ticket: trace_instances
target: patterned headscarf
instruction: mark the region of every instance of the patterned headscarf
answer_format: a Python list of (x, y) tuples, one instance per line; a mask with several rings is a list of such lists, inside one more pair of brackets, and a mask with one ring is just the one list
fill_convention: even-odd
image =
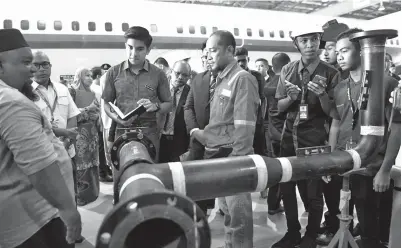
[(77, 69), (74, 76), (74, 79), (71, 85), (75, 90), (79, 89), (82, 83), (84, 76), (85, 78), (86, 73), (90, 71), (88, 68), (81, 67)]

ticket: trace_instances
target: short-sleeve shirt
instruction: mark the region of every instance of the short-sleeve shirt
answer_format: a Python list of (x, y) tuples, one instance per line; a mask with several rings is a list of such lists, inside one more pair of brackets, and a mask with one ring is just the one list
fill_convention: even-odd
[[(351, 99), (355, 107), (357, 107), (357, 100), (360, 94), (361, 81), (354, 82), (352, 78), (348, 77), (347, 79), (343, 80), (339, 83), (335, 89), (334, 94), (334, 104), (336, 108), (339, 115), (339, 131), (336, 148), (341, 150), (345, 150), (347, 142), (349, 142), (351, 137), (353, 141), (357, 143), (360, 139), (360, 119), (357, 121), (355, 129), (352, 132), (352, 125), (353, 117), (351, 101), (349, 99), (348, 88), (348, 84), (350, 85), (351, 93)], [(398, 85), (398, 81), (388, 75), (384, 75), (385, 111), (385, 130), (387, 130), (388, 125), (390, 118), (392, 108), (392, 104), (388, 100), (391, 93)], [(394, 112), (393, 122), (400, 123), (400, 113), (397, 111)], [(383, 144), (380, 150), (384, 154), (386, 146)]]
[[(160, 102), (171, 102), (171, 95), (169, 87), (169, 82), (164, 72), (156, 66), (151, 64), (146, 60), (142, 69), (140, 69), (138, 74), (135, 74), (130, 68), (129, 61), (124, 61), (117, 65), (112, 67), (106, 72), (105, 85), (103, 92), (102, 97), (105, 102), (114, 102), (117, 107), (125, 114), (138, 107), (137, 101), (143, 98), (148, 99), (153, 103)], [(156, 122), (156, 112), (146, 112), (139, 117), (136, 122), (146, 121), (147, 122)]]
[[(328, 131), (325, 127), (326, 123), (328, 123), (330, 118), (323, 110), (318, 96), (314, 93), (308, 90), (306, 85), (305, 88), (305, 102), (308, 106), (308, 118), (305, 120), (300, 120), (298, 127), (298, 142), (301, 143), (300, 146), (312, 146), (319, 145), (316, 140), (320, 139), (327, 136)], [(317, 75), (319, 75), (326, 78), (326, 91), (331, 101), (333, 99), (334, 89), (340, 80), (340, 73), (336, 68), (327, 63), (322, 61), (318, 59), (306, 67), (310, 76), (310, 81)], [(285, 82), (286, 80), (302, 89), (302, 71), (304, 66), (301, 60), (297, 60), (289, 63), (283, 67), (280, 76), (275, 97), (279, 100), (287, 97)], [(298, 114), (301, 101), (301, 94), (300, 92), (298, 99), (291, 104), (286, 111), (287, 115), (285, 129), (285, 135), (292, 135), (293, 125)], [(312, 132), (309, 131), (313, 131), (314, 134), (320, 133), (322, 137), (318, 138), (311, 137)]]
[(277, 130), (281, 133), (283, 129), (284, 123), (286, 119), (286, 113), (280, 112), (279, 113), (278, 106), (278, 99), (275, 98), (275, 94), (277, 87), (279, 79), (279, 75), (275, 75), (269, 78), (271, 79), (266, 83), (264, 90), (264, 93), (268, 103), (267, 113), (266, 115), (268, 119), (275, 128)]
[(51, 125), (45, 116), (36, 105), (17, 90), (7, 85), (0, 79), (0, 184), (0, 248), (10, 248), (20, 245), (34, 234), (42, 227), (58, 215), (58, 210), (52, 206), (35, 190), (28, 177), (52, 165), (57, 163), (72, 195), (74, 195), (72, 168), (71, 161), (63, 145), (53, 133)]
[(80, 114), (80, 112), (73, 100), (69, 92), (67, 87), (59, 83), (49, 83), (48, 88), (38, 84), (37, 82), (33, 82), (32, 86), (35, 91), (41, 91), (42, 94), (38, 101), (35, 101), (35, 103), (45, 115), (50, 122), (51, 118), (51, 110), (44, 100), (43, 101), (42, 96), (46, 97), (51, 107), (53, 108), (53, 104), (56, 103), (56, 106), (53, 114), (55, 119), (54, 123), (55, 123), (58, 128), (67, 128), (67, 121), (72, 118)]

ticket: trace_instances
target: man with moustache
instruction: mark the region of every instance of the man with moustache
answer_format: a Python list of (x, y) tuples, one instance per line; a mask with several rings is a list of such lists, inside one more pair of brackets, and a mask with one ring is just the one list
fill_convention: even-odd
[[(253, 154), (253, 140), (257, 118), (259, 102), (258, 84), (254, 76), (242, 69), (237, 63), (234, 57), (236, 44), (234, 36), (230, 32), (218, 30), (211, 35), (207, 42), (206, 47), (208, 54), (208, 58), (211, 62), (211, 70), (218, 72), (216, 86), (211, 94), (211, 111), (209, 123), (204, 130), (195, 130), (200, 138), (200, 142), (205, 144), (205, 159), (238, 156), (243, 156)], [(226, 247), (241, 248), (253, 248), (253, 225), (251, 193), (242, 193), (237, 195), (218, 198), (219, 204), (224, 213), (224, 218), (226, 243)]]
[[(329, 119), (332, 107), (333, 90), (339, 79), (339, 72), (333, 67), (321, 61), (318, 56), (318, 50), (323, 29), (317, 27), (306, 28), (292, 33), (292, 38), (295, 46), (301, 54), (301, 59), (291, 62), (283, 67), (278, 83), (276, 94), (278, 101), (278, 110), (287, 114), (281, 142), (281, 157), (295, 156), (298, 148), (318, 146), (325, 145), (328, 139), (328, 131), (325, 126)], [(280, 184), (287, 222), (288, 231), (282, 239), (273, 245), (273, 248), (282, 248), (293, 247), (300, 244), (301, 248), (316, 248), (316, 239), (320, 226), (323, 210), (323, 203), (322, 190), (324, 182), (320, 179), (310, 179), (294, 182), (286, 182)], [(308, 223), (304, 237), (301, 239), (297, 200), (295, 189), (297, 183), (300, 195), (305, 198), (304, 202), (308, 212)]]
[(160, 115), (162, 119), (161, 123), (165, 123), (161, 132), (160, 145), (159, 162), (162, 163), (180, 161), (180, 155), (186, 152), (189, 144), (189, 139), (184, 118), (184, 112), (183, 107), (186, 101), (190, 88), (187, 84), (188, 79), (190, 78), (191, 68), (187, 62), (183, 61), (177, 61), (173, 66), (171, 73), (170, 87), (173, 104), (173, 107), (171, 112), (164, 116)]
[[(217, 72), (211, 70), (211, 65), (208, 60), (208, 56), (206, 48), (206, 42), (204, 42), (201, 48), (202, 54), (201, 58), (204, 72), (198, 74), (192, 79), (191, 86), (184, 108), (184, 117), (187, 129), (190, 136), (190, 140), (188, 157), (186, 159), (187, 161), (198, 160), (202, 160), (205, 152), (204, 146), (198, 139), (202, 141), (202, 137), (198, 136), (199, 133), (195, 131), (204, 129), (209, 122), (210, 114), (210, 101), (211, 97), (210, 92), (214, 91), (216, 84)], [(208, 209), (213, 209), (215, 204), (215, 199), (209, 199), (196, 202), (206, 215)]]
[(50, 248), (56, 247), (65, 248), (74, 247), (74, 243), (81, 236), (81, 219), (74, 200), (73, 175), (71, 161), (63, 145), (54, 134), (50, 123), (47, 118), (31, 101), (39, 98), (33, 91), (31, 84), (36, 68), (32, 63), (33, 58), (31, 50), (19, 30), (15, 29), (0, 29), (0, 159), (0, 248), (29, 248), (33, 247)]

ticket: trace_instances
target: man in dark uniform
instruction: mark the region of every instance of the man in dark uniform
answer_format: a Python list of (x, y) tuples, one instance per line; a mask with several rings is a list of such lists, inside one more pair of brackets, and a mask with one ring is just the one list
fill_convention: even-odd
[(264, 91), (265, 81), (261, 73), (249, 69), (248, 64), (249, 63), (248, 50), (243, 47), (236, 49), (235, 54), (235, 58), (240, 66), (251, 74), (255, 77), (258, 83), (258, 87), (259, 95), (261, 103), (258, 111), (256, 128), (253, 145), (255, 154), (264, 156), (268, 156), (264, 130), (264, 114), (262, 114), (266, 112), (267, 103), (266, 105), (266, 99), (264, 95)]
[[(287, 118), (282, 136), (281, 151), (281, 157), (295, 156), (297, 148), (325, 145), (328, 138), (328, 130), (324, 127), (328, 120), (332, 105), (333, 90), (339, 79), (339, 72), (333, 67), (319, 59), (318, 52), (322, 30), (319, 26), (292, 33), (292, 38), (296, 47), (301, 54), (301, 59), (290, 63), (283, 67), (278, 83), (276, 94), (278, 100), (278, 111), (287, 113)], [(293, 247), (299, 244), (301, 248), (316, 247), (316, 239), (319, 229), (323, 212), (322, 179), (313, 179), (311, 180), (301, 180), (297, 182), (287, 182), (280, 185), (286, 214), (288, 231), (282, 239), (272, 246), (275, 248), (282, 248)], [(298, 217), (298, 207), (295, 189), (296, 184), (302, 184), (306, 194), (309, 216), (305, 235), (302, 240), (300, 232), (301, 228)]]
[(321, 59), (326, 62), (333, 66), (341, 72), (341, 78), (344, 79), (350, 75), (347, 71), (343, 71), (341, 67), (337, 63), (337, 57), (335, 49), (336, 43), (336, 37), (341, 33), (349, 29), (347, 25), (342, 23), (338, 23), (336, 19), (329, 21), (323, 25), (323, 30), (324, 30), (322, 38), (320, 44), (320, 49), (322, 49)]
[[(354, 117), (358, 110), (358, 100), (360, 95), (362, 71), (360, 52), (360, 43), (349, 41), (349, 36), (354, 33), (361, 32), (361, 29), (350, 29), (340, 34), (337, 39), (336, 49), (338, 54), (338, 62), (342, 69), (350, 71), (350, 76), (338, 84), (335, 90), (333, 107), (336, 111), (332, 122), (329, 141), (331, 146), (340, 150), (344, 150), (348, 147), (352, 147), (359, 142), (360, 136), (360, 120)], [(351, 177), (351, 185), (352, 199), (354, 200), (360, 225), (361, 239), (359, 242), (360, 247), (369, 248), (381, 247), (380, 242), (380, 229), (390, 227), (382, 227), (378, 220), (379, 214), (376, 202), (378, 196), (373, 189), (373, 183), (374, 177), (358, 175)], [(387, 139), (385, 138), (381, 147), (378, 153), (371, 161), (368, 165), (362, 167), (376, 167), (383, 162)], [(396, 80), (386, 74), (384, 77), (384, 95), (388, 97), (398, 84)], [(385, 126), (388, 123), (392, 106), (385, 97)], [(400, 121), (400, 115), (395, 115), (394, 121)], [(388, 137), (386, 131), (384, 137)]]
[[(342, 187), (342, 177), (336, 175), (327, 178), (323, 178), (326, 182), (323, 187), (323, 193), (328, 210), (324, 215), (325, 220), (321, 227), (320, 233), (322, 233), (317, 239), (318, 244), (327, 246), (339, 228), (339, 220), (337, 216), (340, 212), (339, 208), (340, 196), (340, 191)], [(342, 23), (338, 23), (336, 19), (334, 19), (323, 25), (323, 35), (320, 44), (320, 48), (323, 51), (320, 58), (324, 61), (330, 64), (336, 68), (341, 72), (341, 78), (344, 79), (349, 77), (349, 72), (344, 70), (337, 64), (336, 45), (336, 37), (341, 33), (349, 29), (347, 25)], [(349, 205), (350, 209), (350, 214), (353, 215), (354, 203), (351, 201)], [(351, 224), (351, 229), (353, 229), (353, 220)]]
[[(270, 78), (269, 82), (267, 82), (264, 89), (264, 93), (267, 99), (267, 114), (266, 114), (268, 118), (267, 123), (267, 132), (269, 137), (270, 143), (266, 144), (272, 147), (273, 157), (280, 157), (280, 146), (281, 138), (285, 120), (286, 120), (286, 112), (279, 112), (277, 106), (278, 101), (275, 97), (275, 95), (282, 68), (287, 64), (290, 63), (290, 59), (288, 55), (284, 53), (276, 53), (272, 58), (272, 64), (275, 75)], [(268, 208), (268, 214), (272, 215), (284, 211), (283, 207), (279, 205), (281, 200), (279, 184), (278, 184), (269, 188), (267, 200)]]

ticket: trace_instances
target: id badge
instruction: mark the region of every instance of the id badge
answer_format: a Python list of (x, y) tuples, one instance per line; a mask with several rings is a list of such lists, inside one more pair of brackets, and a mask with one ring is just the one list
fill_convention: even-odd
[(300, 104), (299, 107), (299, 116), (300, 120), (307, 120), (308, 118), (308, 104)]

